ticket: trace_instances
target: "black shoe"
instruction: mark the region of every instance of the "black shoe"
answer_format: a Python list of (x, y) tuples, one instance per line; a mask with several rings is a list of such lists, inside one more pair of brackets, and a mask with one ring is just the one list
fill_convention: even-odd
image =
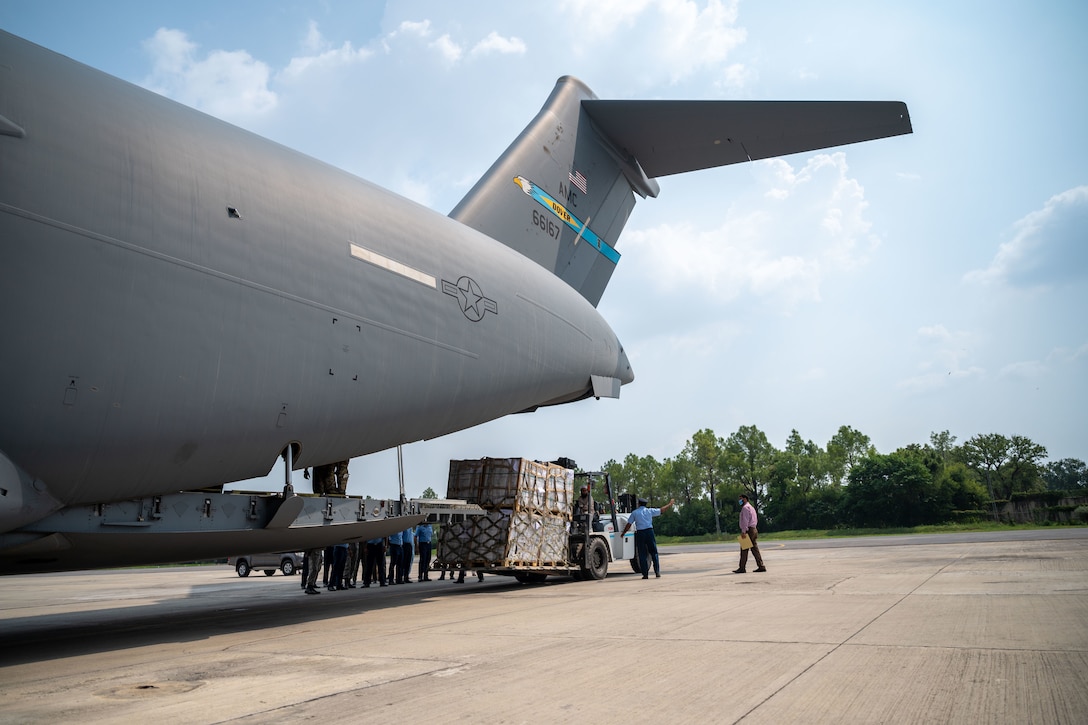
[(305, 589), (305, 594), (310, 595), (316, 595), (321, 593), (316, 589), (311, 587), (312, 588), (309, 588)]
[(655, 578), (660, 578), (660, 573), (656, 572), (655, 573)]
[(648, 575), (643, 575), (642, 578), (643, 579), (645, 580), (648, 579)]
[(756, 573), (765, 572), (768, 570), (763, 566), (759, 566), (758, 568), (754, 570)]
[(737, 574), (742, 574), (746, 573), (746, 570), (742, 568), (738, 568), (738, 569), (733, 571), (732, 573)]

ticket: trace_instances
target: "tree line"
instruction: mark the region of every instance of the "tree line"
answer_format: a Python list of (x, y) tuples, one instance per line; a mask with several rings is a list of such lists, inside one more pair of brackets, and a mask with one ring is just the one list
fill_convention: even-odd
[[(865, 434), (845, 425), (822, 447), (792, 430), (783, 449), (776, 448), (756, 426), (743, 426), (724, 439), (708, 429), (697, 431), (676, 456), (659, 461), (652, 456), (627, 455), (621, 463), (611, 459), (601, 468), (610, 475), (614, 495), (627, 491), (657, 503), (674, 497), (679, 505), (676, 514), (660, 517), (654, 524), (660, 535), (688, 536), (736, 531), (736, 501), (741, 493), (747, 494), (760, 513), (760, 529), (771, 530), (903, 527), (998, 518), (998, 508), (1017, 494), (1058, 490), (1088, 493), (1088, 471), (1084, 462), (1075, 458), (1047, 461), (1047, 449), (1022, 435), (978, 434), (959, 445), (949, 432), (932, 433), (926, 444), (912, 444), (885, 455), (878, 452)], [(602, 501), (604, 484), (593, 496)]]

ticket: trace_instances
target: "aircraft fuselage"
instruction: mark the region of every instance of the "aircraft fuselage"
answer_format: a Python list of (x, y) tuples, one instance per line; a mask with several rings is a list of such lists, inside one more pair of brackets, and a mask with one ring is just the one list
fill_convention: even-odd
[(10, 124), (0, 141), (0, 300), (4, 341), (0, 377), (7, 387), (0, 410), (0, 451), (68, 506), (209, 486), (265, 475), (288, 444), (297, 444), (296, 468), (343, 459), (457, 431), (509, 413), (584, 396), (592, 374), (630, 381), (630, 369), (616, 336), (590, 303), (544, 268), (473, 229), (323, 163), (7, 35), (0, 47), (1, 114)]

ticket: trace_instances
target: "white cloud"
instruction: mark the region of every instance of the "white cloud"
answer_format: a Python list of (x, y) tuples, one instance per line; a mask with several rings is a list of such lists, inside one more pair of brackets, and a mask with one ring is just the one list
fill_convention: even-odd
[(570, 52), (577, 57), (609, 58), (621, 52), (632, 75), (644, 83), (662, 81), (675, 84), (698, 71), (708, 71), (718, 79), (717, 84), (723, 87), (739, 85), (749, 76), (741, 64), (725, 65), (728, 55), (747, 39), (746, 29), (736, 27), (739, 0), (695, 2), (690, 0), (565, 0), (557, 6), (569, 26), (579, 28)]
[(316, 22), (311, 21), (303, 47), (310, 55), (294, 56), (280, 76), (286, 80), (296, 80), (310, 72), (326, 72), (335, 68), (348, 66), (365, 60), (373, 55), (372, 50), (354, 47), (351, 42), (345, 41), (339, 48), (333, 48), (320, 32)]
[(390, 34), (393, 37), (399, 34), (403, 34), (412, 35), (423, 38), (429, 37), (431, 32), (429, 19), (417, 22), (409, 21), (402, 22), (398, 27), (398, 30)]
[(270, 70), (266, 64), (255, 59), (244, 51), (212, 51), (203, 58), (197, 58), (198, 46), (190, 41), (184, 32), (174, 29), (160, 28), (154, 35), (143, 43), (144, 49), (152, 57), (153, 71), (143, 84), (150, 89), (213, 115), (225, 118), (235, 118), (263, 114), (275, 108), (278, 100), (276, 93), (269, 89)]
[(1001, 283), (1024, 288), (1046, 288), (1081, 281), (1088, 275), (1088, 186), (1079, 186), (1051, 197), (1041, 209), (1030, 213), (1015, 223), (1013, 240), (1001, 245), (988, 268), (968, 272), (964, 278), (966, 282), (983, 283)]
[(449, 63), (455, 63), (462, 57), (463, 51), (460, 45), (454, 42), (448, 34), (444, 34), (430, 44), (430, 47), (436, 49), (443, 58)]
[(524, 55), (527, 51), (527, 47), (524, 41), (517, 37), (512, 36), (508, 38), (500, 36), (497, 32), (493, 31), (475, 45), (470, 52), (471, 55), (476, 56), (490, 54), (515, 55)]
[(813, 155), (799, 170), (780, 158), (751, 165), (757, 187), (727, 209), (718, 226), (700, 229), (689, 223), (671, 223), (625, 233), (623, 242), (641, 273), (660, 289), (702, 292), (718, 303), (728, 302), (746, 293), (776, 300), (783, 312), (791, 312), (799, 303), (820, 301), (822, 285), (829, 274), (848, 272), (864, 265), (880, 240), (870, 232), (863, 187), (849, 175), (844, 153)]
[[(527, 46), (524, 40), (515, 36), (504, 36), (495, 31), (491, 31), (482, 39), (471, 45), (467, 55), (473, 57), (492, 55), (524, 55), (527, 51)], [(430, 19), (420, 21), (407, 21), (400, 23), (397, 29), (382, 39), (381, 44), (387, 52), (392, 52), (393, 45), (400, 38), (415, 38), (426, 41), (434, 35), (433, 24)], [(450, 33), (445, 33), (427, 43), (427, 47), (436, 51), (441, 59), (448, 65), (456, 64), (466, 56), (465, 48), (471, 43), (460, 42)]]

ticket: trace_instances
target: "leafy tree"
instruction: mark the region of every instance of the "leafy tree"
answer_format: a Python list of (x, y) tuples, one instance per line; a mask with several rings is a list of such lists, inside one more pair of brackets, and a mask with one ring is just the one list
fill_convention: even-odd
[(427, 487), (422, 493), (421, 498), (426, 499), (437, 499), (438, 497), (437, 493), (431, 487)]
[(738, 486), (748, 495), (754, 505), (762, 501), (764, 492), (771, 477), (776, 451), (763, 432), (754, 426), (742, 426), (724, 442), (723, 468), (726, 483)]
[(714, 513), (714, 529), (716, 533), (721, 534), (721, 526), (717, 496), (718, 489), (722, 482), (721, 463), (723, 452), (723, 440), (708, 429), (704, 429), (695, 433), (690, 441), (686, 444), (681, 456), (690, 462), (702, 486), (708, 493), (711, 507)]
[[(686, 457), (682, 455), (672, 459), (665, 459), (661, 468), (661, 480), (664, 497), (675, 498), (680, 504), (680, 508), (700, 498), (700, 484), (697, 470), (693, 462)], [(711, 528), (707, 528), (703, 533), (709, 532)]]
[(984, 509), (987, 501), (987, 493), (984, 487), (977, 479), (976, 474), (964, 464), (959, 462), (949, 462), (935, 477), (938, 500), (945, 513), (941, 521), (953, 520), (955, 512), (980, 511)]
[(1002, 434), (978, 434), (965, 442), (961, 449), (961, 454), (966, 465), (980, 474), (985, 482), (991, 502), (992, 513), (994, 520), (998, 519), (993, 481), (994, 474), (1007, 459), (1010, 443)]
[(798, 466), (797, 457), (788, 450), (776, 453), (769, 474), (767, 488), (767, 498), (764, 502), (764, 511), (766, 516), (774, 521), (777, 526), (786, 529), (805, 528), (801, 522), (806, 498), (797, 482), (798, 474)]
[(802, 494), (807, 495), (824, 484), (827, 479), (827, 457), (825, 452), (811, 440), (805, 442), (794, 428), (787, 440), (785, 451), (791, 456), (796, 469), (795, 482)]
[[(608, 461), (600, 470), (609, 474), (614, 497), (624, 493), (628, 493), (654, 500), (660, 495), (662, 464), (651, 456), (639, 456), (630, 452), (621, 464), (613, 460)], [(596, 500), (605, 500), (603, 481), (594, 486), (592, 493)]]
[(953, 520), (957, 511), (978, 511), (984, 507), (987, 499), (986, 492), (976, 478), (976, 474), (960, 462), (947, 461), (941, 451), (928, 445), (911, 444), (897, 452), (912, 458), (924, 466), (930, 474), (934, 488), (929, 492), (930, 498), (922, 502), (920, 523), (936, 523)]
[(812, 505), (824, 497), (815, 495), (832, 487), (827, 486), (827, 454), (812, 441), (804, 441), (796, 430), (792, 430), (787, 440), (785, 450), (776, 452), (771, 468), (764, 510), (767, 518), (776, 528), (785, 529), (823, 528), (834, 526), (833, 506), (829, 511)]
[(950, 462), (954, 454), (956, 437), (952, 435), (946, 430), (939, 433), (933, 431), (930, 435), (930, 445), (944, 463)]
[(709, 502), (704, 499), (698, 499), (685, 504), (678, 509), (677, 513), (673, 514), (671, 510), (655, 520), (655, 530), (665, 536), (697, 536), (705, 534), (711, 531), (714, 525), (714, 513)]
[(839, 513), (844, 492), (842, 487), (825, 486), (814, 490), (806, 499), (804, 511), (803, 528), (812, 529), (833, 529), (841, 526), (842, 522)]
[(992, 503), (992, 515), (997, 519), (996, 500), (1008, 500), (1013, 492), (1040, 490), (1044, 487), (1040, 464), (1046, 455), (1046, 449), (1023, 436), (1005, 437), (999, 433), (976, 435), (964, 443), (960, 451), (964, 463), (977, 472), (985, 481)]
[(627, 473), (622, 464), (618, 463), (613, 459), (611, 459), (600, 467), (601, 471), (609, 474), (612, 486), (617, 495), (622, 492), (626, 492), (629, 487), (628, 484)]
[(840, 427), (827, 445), (827, 470), (829, 479), (833, 485), (840, 485), (847, 480), (852, 468), (859, 461), (868, 456), (877, 453), (872, 445), (869, 437), (846, 425)]
[(1009, 498), (1013, 492), (1021, 492), (1040, 491), (1045, 489), (1045, 483), (1042, 476), (1042, 461), (1047, 457), (1047, 449), (1024, 436), (1015, 435), (1010, 438), (1009, 459), (1006, 464), (1002, 484), (1003, 498)]
[(916, 456), (903, 450), (887, 455), (875, 454), (856, 462), (851, 468), (849, 483), (843, 494), (842, 510), (849, 524), (860, 527), (889, 527), (912, 526), (924, 523), (933, 523), (936, 518), (932, 505), (936, 492), (931, 474)]
[(660, 484), (661, 464), (654, 457), (648, 455), (640, 457), (632, 453), (627, 455), (624, 460), (624, 468), (628, 476), (629, 486), (652, 501), (656, 501), (660, 496), (661, 482)]
[(1048, 462), (1042, 472), (1042, 476), (1048, 490), (1061, 490), (1070, 491), (1088, 488), (1088, 468), (1083, 460), (1070, 458)]

